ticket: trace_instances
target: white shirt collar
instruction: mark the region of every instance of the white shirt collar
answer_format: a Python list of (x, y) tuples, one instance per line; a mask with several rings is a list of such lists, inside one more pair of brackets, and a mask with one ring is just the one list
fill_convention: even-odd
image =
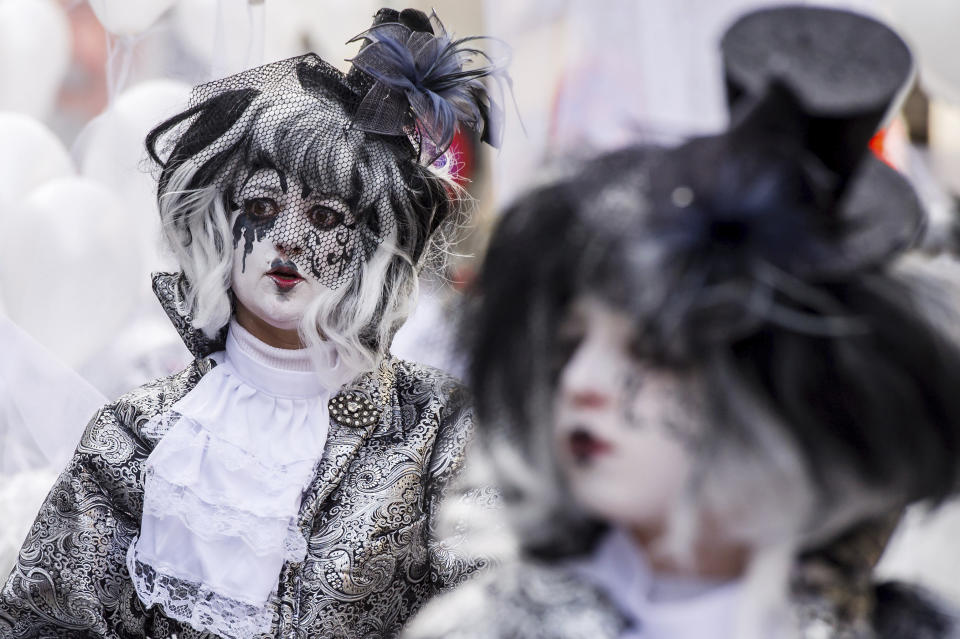
[(325, 392), (333, 393), (356, 376), (359, 372), (348, 368), (341, 360), (332, 344), (325, 342), (311, 349), (284, 349), (267, 345), (241, 326), (233, 319), (230, 324), (226, 341), (226, 350), (221, 354), (214, 354), (214, 360), (228, 360), (238, 376), (248, 384), (269, 395), (279, 397), (313, 397)]
[(624, 637), (634, 639), (733, 639), (742, 588), (740, 581), (719, 583), (695, 579), (657, 577), (653, 572), (645, 556), (627, 532), (614, 527), (600, 542), (591, 556), (574, 564), (573, 569), (602, 589), (614, 605), (630, 622), (631, 628)]

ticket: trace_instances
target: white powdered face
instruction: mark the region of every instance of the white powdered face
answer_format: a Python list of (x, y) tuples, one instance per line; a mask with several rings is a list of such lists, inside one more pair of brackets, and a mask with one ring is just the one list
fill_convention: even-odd
[(671, 507), (680, 499), (690, 477), (695, 443), (700, 429), (697, 406), (689, 379), (675, 370), (653, 368), (633, 355), (634, 326), (628, 316), (594, 299), (582, 299), (575, 303), (560, 329), (561, 339), (572, 347), (572, 354), (561, 371), (555, 405), (555, 439), (560, 463), (575, 498), (583, 508), (606, 521), (659, 533), (666, 527)]
[(240, 303), (266, 323), (280, 329), (295, 331), (310, 301), (331, 289), (320, 282), (320, 277), (336, 266), (326, 264), (324, 256), (319, 256), (315, 246), (317, 238), (329, 234), (346, 233), (345, 226), (352, 223), (351, 215), (341, 201), (304, 193), (300, 184), (294, 179), (290, 183), (274, 169), (262, 169), (252, 174), (238, 189), (235, 199), (238, 208), (231, 217), (234, 247), (232, 273), (232, 289)]

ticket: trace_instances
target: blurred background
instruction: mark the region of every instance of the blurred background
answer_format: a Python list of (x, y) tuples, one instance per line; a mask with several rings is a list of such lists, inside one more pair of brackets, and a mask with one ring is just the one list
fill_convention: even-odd
[[(459, 291), (468, 286), (496, 214), (522, 189), (564, 158), (587, 155), (637, 140), (671, 142), (722, 127), (726, 120), (717, 43), (726, 25), (747, 8), (783, 3), (761, 0), (409, 0), (405, 4), (355, 0), (0, 0), (0, 319), (0, 364), (16, 362), (8, 335), (33, 341), (75, 377), (65, 383), (85, 398), (110, 399), (138, 385), (184, 367), (190, 357), (151, 294), (149, 273), (175, 269), (160, 243), (154, 180), (142, 144), (149, 128), (183, 108), (192, 85), (263, 63), (311, 51), (344, 70), (357, 47), (344, 41), (365, 29), (379, 6), (433, 8), (454, 35), (488, 34), (497, 38), (484, 45), (496, 59), (509, 59), (513, 91), (505, 96), (506, 127), (502, 149), (494, 152), (463, 136), (455, 141), (461, 179), (477, 203), (469, 224), (443, 270), (426, 281), (415, 314), (394, 341), (395, 354), (461, 372), (449, 321)], [(931, 221), (923, 249), (949, 260), (957, 247), (956, 220), (960, 181), (960, 60), (954, 44), (960, 25), (959, 0), (852, 0), (814, 3), (851, 8), (877, 16), (900, 30), (918, 59), (917, 80), (900, 111), (892, 113), (874, 141), (874, 150), (912, 179), (927, 206)], [(56, 469), (73, 448), (85, 421), (72, 416), (80, 404), (58, 400), (37, 377), (39, 403), (64, 406), (63, 419), (52, 413), (50, 427), (34, 427), (29, 445), (0, 414), (0, 574), (5, 570), (4, 546), (18, 546), (26, 529), (2, 522), (28, 519), (49, 485), (22, 475), (30, 447)], [(960, 532), (960, 514), (948, 508), (932, 520), (920, 511), (913, 513), (883, 565), (891, 574), (924, 580), (960, 602), (960, 551), (943, 554)], [(0, 406), (12, 406), (10, 379), (30, 375), (16, 366), (0, 376)]]

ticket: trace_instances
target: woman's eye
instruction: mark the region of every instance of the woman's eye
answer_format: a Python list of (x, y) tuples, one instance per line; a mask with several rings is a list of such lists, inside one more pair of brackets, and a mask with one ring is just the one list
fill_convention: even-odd
[(342, 224), (344, 220), (344, 215), (340, 212), (330, 208), (322, 206), (315, 206), (309, 210), (308, 216), (312, 224), (319, 230), (330, 230)]
[(552, 368), (555, 374), (559, 374), (562, 369), (566, 367), (581, 344), (584, 336), (582, 332), (577, 330), (561, 330), (557, 336), (552, 355)]
[(269, 198), (256, 198), (244, 200), (244, 211), (248, 217), (255, 219), (266, 219), (277, 215), (279, 208), (276, 202)]
[(638, 334), (633, 336), (627, 344), (627, 352), (632, 359), (636, 362), (647, 362), (649, 359), (649, 353), (645, 346), (642, 336)]

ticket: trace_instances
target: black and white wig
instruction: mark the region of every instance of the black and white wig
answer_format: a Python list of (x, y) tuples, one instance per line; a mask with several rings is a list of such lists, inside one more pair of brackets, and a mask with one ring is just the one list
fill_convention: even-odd
[[(236, 197), (241, 185), (260, 169), (275, 170), (286, 192), (287, 184), (343, 202), (350, 213), (337, 223), (337, 240), (323, 239), (332, 245), (313, 245), (313, 272), (328, 289), (310, 304), (299, 328), (306, 345), (332, 341), (343, 359), (361, 371), (373, 368), (388, 348), (393, 334), (405, 319), (418, 285), (418, 272), (428, 257), (444, 247), (445, 230), (457, 226), (464, 211), (459, 187), (453, 179), (448, 149), (456, 126), (474, 127), (488, 140), (491, 103), (481, 79), (502, 72), (491, 64), (470, 71), (462, 68), (477, 51), (449, 38), (437, 19), (413, 10), (398, 11), (380, 10), (351, 71), (346, 75), (312, 54), (273, 63), (195, 88), (188, 109), (158, 126), (146, 138), (148, 152), (159, 167), (158, 197), (163, 233), (184, 274), (193, 325), (212, 338), (222, 331), (232, 315), (231, 273), (234, 245), (253, 241), (249, 231), (231, 227), (231, 216), (240, 206)], [(321, 235), (301, 228), (291, 241), (320, 242)], [(393, 88), (371, 71), (375, 69), (393, 81), (407, 81), (402, 90)], [(429, 100), (429, 112), (423, 112), (419, 101)], [(412, 42), (429, 51), (411, 50)], [(405, 74), (416, 74), (412, 85)]]
[(915, 199), (891, 197), (890, 174), (866, 159), (844, 188), (807, 149), (803, 111), (788, 90), (774, 85), (766, 99), (755, 106), (726, 134), (693, 140), (675, 149), (636, 147), (599, 157), (568, 176), (528, 193), (507, 210), (492, 239), (466, 325), (481, 432), (524, 548), (541, 555), (583, 552), (603, 522), (594, 521), (575, 505), (556, 466), (551, 438), (553, 396), (569, 350), (558, 330), (574, 299), (595, 296), (633, 318), (638, 358), (694, 375), (690, 401), (699, 405), (702, 426), (687, 503), (676, 506), (677, 534), (689, 542), (683, 512), (735, 513), (734, 526), (748, 543), (814, 547), (865, 519), (888, 514), (917, 499), (941, 499), (957, 490), (960, 467), (960, 349), (954, 335), (956, 290), (904, 252), (920, 225)]

